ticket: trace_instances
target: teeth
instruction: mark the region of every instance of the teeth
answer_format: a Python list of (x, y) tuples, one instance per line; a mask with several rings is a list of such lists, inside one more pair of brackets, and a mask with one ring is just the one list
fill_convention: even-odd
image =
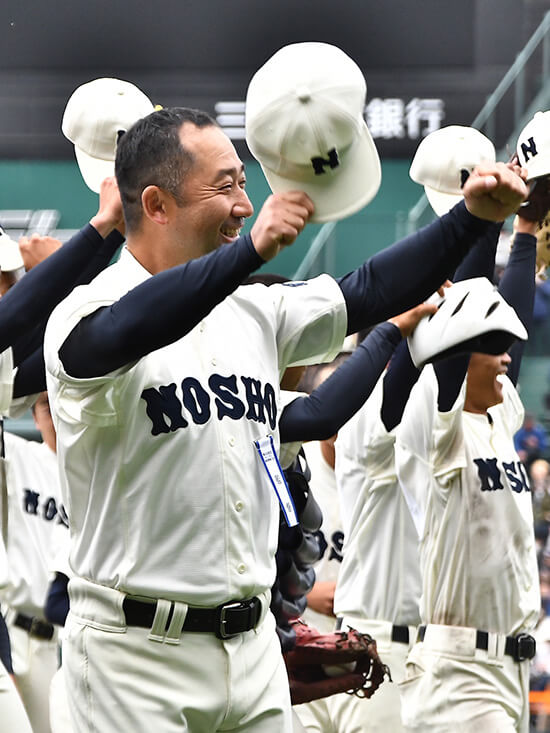
[(239, 229), (221, 229), (223, 235), (231, 238), (236, 237), (239, 233)]

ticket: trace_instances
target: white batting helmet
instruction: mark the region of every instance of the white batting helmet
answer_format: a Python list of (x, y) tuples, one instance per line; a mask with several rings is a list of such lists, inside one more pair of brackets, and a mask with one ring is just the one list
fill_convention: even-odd
[(479, 352), (497, 355), (503, 353), (518, 339), (527, 340), (527, 331), (514, 310), (497, 291), (492, 283), (486, 277), (478, 277), (458, 282), (445, 289), (443, 298), (436, 293), (428, 300), (438, 306), (437, 312), (421, 320), (408, 340), (409, 351), (416, 367), (421, 368), (424, 364), (455, 354), (469, 352)]

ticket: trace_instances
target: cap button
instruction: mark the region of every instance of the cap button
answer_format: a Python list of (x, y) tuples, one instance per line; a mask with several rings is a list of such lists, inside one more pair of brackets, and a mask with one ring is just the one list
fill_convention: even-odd
[(299, 100), (304, 103), (309, 101), (311, 97), (310, 89), (306, 86), (301, 86), (296, 88), (296, 94)]

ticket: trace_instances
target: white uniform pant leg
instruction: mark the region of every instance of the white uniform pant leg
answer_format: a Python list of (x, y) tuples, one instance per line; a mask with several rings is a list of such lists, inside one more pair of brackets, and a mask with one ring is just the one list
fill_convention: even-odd
[(58, 644), (56, 636), (51, 640), (44, 640), (31, 637), (28, 632), (7, 622), (12, 653), (12, 661), (16, 683), (34, 733), (51, 733), (49, 722), (49, 691), (51, 680), (58, 667)]
[(50, 725), (52, 733), (72, 733), (73, 730), (70, 718), (69, 707), (63, 671), (63, 667), (61, 665), (52, 679), (50, 686)]
[(1, 662), (0, 663), (0, 729), (17, 733), (33, 733), (21, 699), (10, 676)]
[(330, 716), (329, 707), (329, 701), (340, 696), (333, 696), (293, 706), (293, 711), (300, 721), (302, 725), (302, 729), (309, 733), (339, 733), (333, 727)]
[(329, 713), (333, 729), (339, 733), (401, 733), (402, 729), (401, 716), (401, 698), (398, 684), (405, 678), (405, 663), (416, 634), (416, 628), (412, 626), (409, 629), (410, 644), (395, 642), (391, 640), (392, 623), (383, 621), (351, 619), (344, 619), (342, 626), (344, 630), (348, 624), (364, 633), (369, 633), (376, 641), (380, 659), (390, 668), (392, 683), (386, 678), (382, 684), (369, 699), (360, 698), (351, 695), (341, 694), (328, 698)]
[(480, 658), (479, 652), (469, 658), (439, 653), (419, 643), (412, 650), (406, 665), (406, 679), (400, 686), (402, 705), (403, 730), (407, 733), (477, 733), (528, 733), (529, 727), (529, 661), (518, 663), (508, 656), (503, 656), (500, 660)]
[(119, 733), (123, 731), (154, 731), (158, 733), (208, 732), (223, 731), (245, 733), (292, 733), (289, 685), (273, 617), (269, 612), (258, 628), (227, 640), (217, 639), (213, 633), (181, 633), (173, 643), (150, 640), (148, 628), (126, 627), (122, 607), (122, 595), (111, 589), (99, 589), (90, 595), (78, 592), (78, 583), (72, 583), (71, 610), (66, 622), (63, 646), (63, 665), (73, 729), (79, 733)]

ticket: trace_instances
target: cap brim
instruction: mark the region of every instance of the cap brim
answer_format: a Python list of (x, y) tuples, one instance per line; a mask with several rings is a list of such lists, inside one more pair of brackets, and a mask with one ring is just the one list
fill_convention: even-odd
[(460, 201), (464, 198), (461, 194), (447, 193), (438, 191), (425, 185), (424, 187), (427, 198), (432, 208), (437, 215), (437, 216), (441, 216), (448, 212), (452, 208)]
[(340, 165), (333, 169), (326, 167), (323, 174), (315, 175), (312, 169), (311, 179), (307, 181), (302, 180), (298, 181), (283, 177), (261, 164), (264, 173), (272, 191), (276, 193), (292, 190), (301, 190), (308, 194), (315, 206), (315, 212), (309, 221), (324, 222), (342, 219), (356, 213), (373, 199), (378, 191), (381, 181), (381, 167), (378, 153), (371, 135), (364, 121), (362, 132), (341, 158)]
[(115, 165), (113, 161), (95, 158), (84, 152), (79, 148), (75, 146), (75, 154), (78, 165), (84, 181), (89, 188), (96, 193), (99, 193), (101, 185), (104, 179), (114, 175), (114, 169)]

